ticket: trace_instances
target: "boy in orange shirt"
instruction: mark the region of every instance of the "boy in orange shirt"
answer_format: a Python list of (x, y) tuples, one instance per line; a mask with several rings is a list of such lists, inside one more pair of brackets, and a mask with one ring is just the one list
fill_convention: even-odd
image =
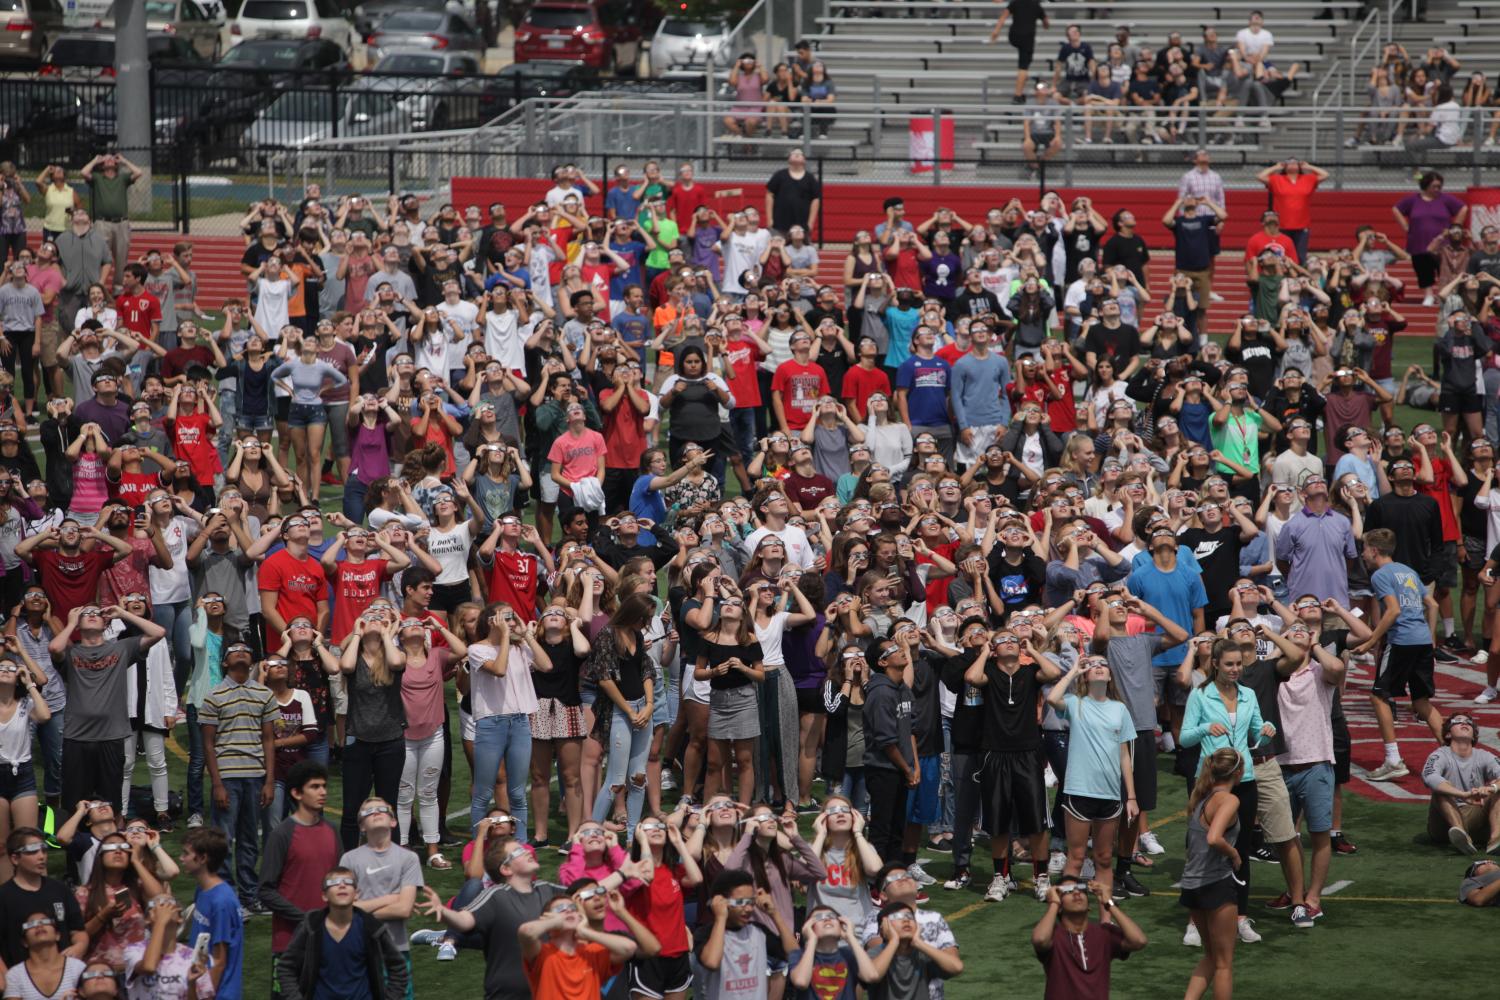
[(556, 896), (546, 904), (539, 919), (522, 924), (518, 932), (522, 955), (534, 1000), (575, 1000), (580, 997), (601, 996), (603, 983), (618, 973), (636, 951), (636, 943), (625, 936), (591, 930), (576, 902), (568, 896)]

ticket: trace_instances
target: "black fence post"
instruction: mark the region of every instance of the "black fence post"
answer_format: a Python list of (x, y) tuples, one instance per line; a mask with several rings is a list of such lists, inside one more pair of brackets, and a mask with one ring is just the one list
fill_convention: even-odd
[(387, 162), (388, 190), (395, 194), (398, 190), (397, 179), (396, 156), (396, 151), (393, 147), (387, 150)]

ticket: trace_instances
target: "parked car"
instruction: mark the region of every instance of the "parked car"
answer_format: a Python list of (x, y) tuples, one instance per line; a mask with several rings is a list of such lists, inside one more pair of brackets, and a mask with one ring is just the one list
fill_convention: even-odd
[[(221, 32), (227, 21), (221, 5), (215, 4), (211, 10), (196, 0), (143, 0), (148, 31), (160, 31), (188, 41), (206, 60), (214, 61), (220, 57), (224, 48)], [(95, 27), (116, 29), (117, 8), (120, 0), (115, 0)], [(124, 0), (131, 4), (138, 0)], [(0, 0), (1, 5), (8, 0)]]
[(480, 75), (479, 52), (435, 52), (423, 49), (390, 49), (370, 73), (375, 78), (399, 77), (400, 104), (411, 117), (411, 128), (417, 130), (441, 130), (457, 126), (475, 124), (487, 119), (481, 107), (487, 81)]
[(231, 42), (265, 37), (324, 38), (336, 44), (346, 53), (352, 51), (355, 35), (352, 23), (344, 16), (336, 0), (243, 0), (230, 21)]
[(548, 0), (532, 6), (515, 30), (514, 61), (518, 63), (545, 60), (577, 62), (598, 70), (612, 70), (629, 75), (635, 72), (641, 48), (640, 20), (633, 9), (611, 8), (607, 16), (604, 6), (597, 2), (563, 2)]
[(270, 165), (308, 164), (327, 160), (328, 154), (309, 153), (299, 156), (306, 148), (331, 139), (407, 132), (412, 129), (411, 116), (401, 103), (402, 85), (397, 81), (372, 79), (360, 81), (352, 90), (319, 89), (290, 91), (281, 95), (260, 113), (243, 135), (241, 158), (244, 166), (257, 169)]
[(62, 80), (16, 79), (0, 89), (0, 160), (10, 160), (19, 164), (23, 170), (38, 170), (48, 162), (61, 162), (71, 166), (82, 165), (84, 148), (77, 142), (77, 124), (82, 102), (73, 87)]
[(372, 64), (379, 62), (385, 52), (394, 49), (424, 49), (432, 51), (456, 51), (482, 54), (485, 47), (483, 39), (474, 26), (462, 15), (446, 11), (412, 10), (394, 12), (388, 15), (366, 39), (368, 62)]
[(63, 10), (60, 0), (0, 0), (0, 63), (35, 65), (46, 51), (49, 41), (64, 29)]
[[(90, 29), (59, 34), (50, 45), (37, 72), (44, 77), (59, 77), (71, 81), (83, 81), (114, 78), (115, 38), (112, 29)], [(149, 32), (147, 38), (148, 59), (152, 66), (204, 67), (209, 64), (190, 43), (166, 32)]]
[(531, 97), (550, 98), (564, 98), (599, 87), (597, 71), (575, 63), (538, 61), (524, 64), (513, 64), (502, 69), (499, 73), (487, 78), (486, 86), (481, 95), (481, 122), (488, 122)]
[(348, 16), (352, 19), (356, 32), (360, 38), (366, 38), (377, 30), (384, 18), (397, 11), (439, 11), (458, 9), (463, 6), (451, 0), (364, 0), (348, 11)]
[(650, 72), (653, 77), (663, 77), (675, 74), (696, 76), (701, 78), (710, 61), (716, 69), (727, 68), (732, 59), (732, 54), (729, 50), (732, 27), (727, 18), (686, 18), (666, 17), (658, 24), (649, 52)]

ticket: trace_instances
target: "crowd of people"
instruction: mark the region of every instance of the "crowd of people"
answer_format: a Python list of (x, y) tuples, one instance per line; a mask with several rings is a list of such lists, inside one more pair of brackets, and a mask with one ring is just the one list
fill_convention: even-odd
[[(605, 190), (564, 164), (535, 204), (424, 208), (415, 196), (325, 198), (314, 184), (296, 206), (259, 202), (244, 218), (246, 293), (207, 318), (186, 242), (124, 261), (78, 197), (52, 199), (42, 240), (13, 243), (0, 296), (0, 598), (7, 617), (0, 660), (0, 957), (7, 996), (240, 997), (246, 920), (270, 916), (276, 996), (410, 998), (414, 945), (447, 962), (482, 952), (486, 997), (846, 997), (939, 998), (964, 967), (952, 928), (924, 904), (941, 854), (945, 891), (1040, 903), (1033, 943), (1053, 996), (1107, 997), (1110, 961), (1147, 945), (1126, 909), (1173, 849), (1152, 830), (1162, 780), (1181, 779), (1190, 797), (1180, 886), (1187, 946), (1203, 948), (1186, 995), (1230, 996), (1235, 945), (1259, 942), (1250, 903), (1252, 856), (1270, 862), (1288, 935), (1318, 926), (1332, 857), (1356, 853), (1341, 811), (1352, 769), (1346, 701), (1370, 701), (1385, 753), (1366, 781), (1406, 777), (1397, 712), (1431, 730), (1429, 836), (1463, 856), (1500, 849), (1500, 768), (1469, 714), (1440, 715), (1436, 666), (1465, 654), (1487, 670), (1484, 705), (1500, 681), (1500, 498), (1494, 467), (1500, 232), (1441, 243), (1466, 212), (1434, 173), (1394, 208), (1406, 248), (1365, 224), (1348, 250), (1309, 250), (1318, 167), (1292, 160), (1262, 174), (1274, 202), (1244, 253), (1251, 308), (1226, 331), (1208, 329), (1225, 215), (1224, 185), (1201, 150), (1162, 221), (1174, 256), (1153, 255), (1128, 209), (1105, 220), (1085, 195), (909, 220), (899, 196), (852, 239), (840, 287), (821, 284), (812, 231), (822, 195), (799, 152), (754, 195), (622, 166)], [(1440, 310), (1433, 372), (1392, 370), (1405, 288), (1387, 269), (1408, 256)], [(1500, 900), (1500, 869), (1474, 862), (1459, 897), (1476, 906)], [(136, 173), (107, 157), (82, 182), (123, 198)], [(424, 872), (462, 867), (463, 890), (446, 900), (424, 884)], [(166, 748), (187, 743), (186, 788), (170, 787)], [(1408, 428), (1393, 419), (1396, 400), (1443, 415)], [(172, 897), (178, 877), (197, 888), (190, 915)], [(188, 828), (176, 858), (161, 846), (180, 818)], [(471, 786), (455, 788), (455, 748), (468, 759)], [(449, 830), (449, 804), (467, 797), (467, 823)], [(334, 780), (343, 806), (336, 825), (323, 815)]]

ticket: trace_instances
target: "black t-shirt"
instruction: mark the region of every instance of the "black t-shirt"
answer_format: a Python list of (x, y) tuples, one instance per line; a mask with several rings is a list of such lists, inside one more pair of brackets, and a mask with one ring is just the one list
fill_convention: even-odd
[(847, 371), (854, 366), (836, 340), (832, 349), (821, 349), (814, 362), (822, 367), (829, 382), (831, 394), (835, 399), (843, 399), (842, 383)]
[(1078, 265), (1084, 259), (1090, 257), (1096, 258), (1099, 250), (1099, 238), (1104, 235), (1104, 230), (1085, 225), (1070, 232), (1065, 231), (1062, 236), (1065, 256), (1065, 284), (1069, 284), (1078, 278)]
[(1396, 548), (1394, 559), (1414, 570), (1426, 584), (1435, 579), (1433, 555), (1442, 551), (1441, 512), (1433, 498), (1419, 492), (1405, 497), (1392, 492), (1381, 496), (1370, 505), (1365, 514), (1365, 531), (1385, 527), (1394, 531)]
[(618, 660), (618, 677), (616, 682), (621, 695), (630, 702), (643, 698), (645, 692), (644, 683), (647, 667), (645, 653), (645, 640), (638, 630), (635, 634), (635, 652), (629, 653), (617, 642)]
[(1084, 346), (1085, 353), (1092, 352), (1101, 357), (1107, 357), (1115, 360), (1117, 370), (1139, 351), (1140, 341), (1139, 330), (1135, 327), (1124, 323), (1113, 329), (1107, 328), (1102, 321), (1093, 326), (1085, 337)]
[(1500, 280), (1500, 248), (1493, 252), (1488, 251), (1481, 245), (1473, 250), (1469, 259), (1467, 270), (1469, 274), (1478, 274), (1483, 273)]
[(1276, 669), (1279, 657), (1253, 661), (1242, 670), (1240, 683), (1255, 692), (1261, 715), (1264, 721), (1272, 723), (1276, 729), (1276, 735), (1268, 738), (1258, 733), (1251, 733), (1252, 754), (1258, 757), (1267, 754), (1280, 754), (1286, 751), (1282, 730), (1278, 695), (1279, 687), (1285, 680)]
[(980, 750), (985, 720), (983, 704), (985, 689), (971, 686), (964, 679), (964, 675), (977, 656), (977, 650), (964, 650), (960, 656), (944, 659), (940, 667), (942, 684), (957, 697), (950, 727), (950, 732), (955, 752), (972, 752)]
[[(40, 888), (34, 892), (23, 889), (13, 879), (0, 886), (0, 957), (7, 966), (14, 966), (24, 961), (26, 956), (22, 926), (28, 916), (37, 913), (43, 913), (64, 924), (67, 932), (84, 930), (84, 920), (74, 895), (63, 882), (44, 877)], [(69, 933), (62, 933), (62, 945), (68, 945)]]
[(1239, 348), (1226, 348), (1225, 357), (1230, 361), (1246, 369), (1249, 391), (1257, 399), (1264, 399), (1273, 385), (1277, 360), (1272, 343), (1267, 339), (1257, 337), (1243, 337)]
[(1020, 664), (1014, 674), (1008, 674), (992, 660), (986, 664), (985, 675), (989, 682), (983, 689), (984, 721), (982, 744), (984, 750), (1013, 752), (1037, 750), (1040, 746), (1040, 732), (1037, 716), (1037, 701), (1040, 691), (1037, 664)]
[(1479, 490), (1481, 477), (1472, 470), (1466, 470), (1467, 480), (1466, 484), (1458, 490), (1461, 503), (1459, 510), (1459, 520), (1461, 532), (1464, 536), (1474, 537), (1482, 540), (1486, 538), (1487, 528), (1488, 512), (1477, 508), (1474, 502)]
[(242, 256), (242, 264), (253, 268), (262, 266), (264, 261), (275, 254), (275, 248), (268, 249), (261, 243), (257, 241), (246, 248)]
[(1242, 546), (1239, 528), (1231, 524), (1212, 532), (1199, 528), (1193, 528), (1179, 534), (1180, 543), (1191, 549), (1202, 570), (1202, 582), (1209, 599), (1209, 607), (1221, 610), (1229, 606), (1229, 593), (1239, 573), (1239, 557)]
[(944, 752), (939, 693), (939, 675), (943, 660), (923, 649), (913, 661), (913, 733), (916, 738), (918, 756), (923, 757), (937, 756)]
[(558, 644), (541, 643), (553, 666), (550, 671), (532, 671), (532, 678), (536, 696), (540, 698), (549, 698), (567, 706), (581, 706), (579, 678), (580, 659), (574, 651), (571, 635), (566, 633)]
[(1015, 35), (1034, 35), (1038, 24), (1045, 15), (1042, 0), (1011, 0), (1007, 7), (1012, 22), (1011, 33)]
[(1144, 266), (1149, 262), (1149, 251), (1144, 240), (1138, 235), (1128, 236), (1118, 233), (1103, 245), (1101, 266), (1107, 268), (1122, 264), (1128, 268), (1142, 284), (1145, 284)]
[[(716, 667), (733, 658), (738, 658), (747, 665), (753, 665), (763, 661), (763, 653), (761, 647), (756, 641), (745, 645), (723, 645), (704, 638), (698, 655), (706, 658), (709, 667)], [(710, 684), (713, 689), (723, 690), (735, 688), (752, 683), (751, 679), (741, 671), (731, 669), (726, 675), (710, 678)]]
[(1029, 550), (1024, 550), (1020, 564), (1012, 564), (1005, 559), (1003, 546), (994, 546), (988, 558), (988, 573), (996, 592), (1005, 603), (1007, 610), (1014, 610), (1041, 600), (1045, 584), (1046, 563)]
[(816, 177), (805, 170), (801, 178), (794, 177), (788, 167), (775, 172), (766, 185), (766, 189), (773, 195), (772, 228), (785, 234), (793, 225), (808, 226), (812, 202), (821, 196), (821, 186)]

